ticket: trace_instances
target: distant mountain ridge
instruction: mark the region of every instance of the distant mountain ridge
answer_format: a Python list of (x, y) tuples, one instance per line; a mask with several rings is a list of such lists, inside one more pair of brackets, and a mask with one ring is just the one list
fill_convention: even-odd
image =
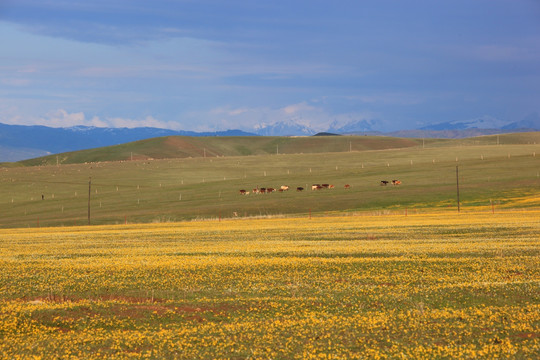
[(377, 120), (353, 120), (345, 124), (335, 121), (323, 130), (319, 125), (316, 130), (307, 124), (305, 120), (299, 123), (293, 119), (286, 120), (270, 124), (259, 124), (253, 127), (252, 132), (240, 130), (233, 130), (210, 132), (178, 131), (173, 130), (147, 127), (133, 128), (107, 128), (80, 126), (65, 128), (54, 128), (40, 125), (30, 126), (0, 124), (0, 162), (12, 162), (51, 154), (116, 145), (151, 138), (177, 135), (194, 137), (209, 136), (310, 136), (322, 133), (326, 133), (346, 135), (379, 135), (414, 138), (428, 137), (437, 138), (460, 138), (500, 133), (540, 131), (540, 114), (532, 113), (519, 121), (508, 123), (486, 115), (478, 118), (462, 121), (454, 121), (434, 124), (417, 129), (388, 132), (384, 133), (376, 130), (377, 126)]
[(430, 125), (421, 128), (418, 130), (433, 130), (437, 131), (452, 130), (486, 129), (516, 130), (516, 129), (535, 130), (540, 129), (540, 115), (537, 113), (532, 113), (522, 120), (514, 122), (508, 123), (505, 122), (487, 115), (474, 119), (463, 121), (454, 121)]
[(176, 135), (187, 136), (256, 136), (256, 134), (245, 132), (241, 130), (232, 130), (212, 132), (179, 131), (147, 127), (135, 128), (108, 128), (80, 126), (65, 128), (56, 128), (41, 126), (8, 125), (0, 123), (0, 161), (15, 161), (55, 153), (59, 153), (115, 145), (156, 137)]
[(487, 135), (497, 133), (536, 131), (540, 130), (540, 115), (537, 113), (531, 113), (522, 120), (509, 123), (487, 115), (468, 120), (458, 120), (447, 122), (433, 124), (416, 129), (411, 129), (388, 132), (382, 132), (377, 130), (377, 120), (353, 120), (344, 124), (335, 121), (326, 128), (322, 129), (319, 127), (316, 129), (308, 125), (297, 123), (291, 119), (277, 122), (270, 124), (258, 125), (254, 127), (253, 132), (259, 135), (266, 136), (311, 136), (319, 133), (324, 132), (348, 135), (383, 135), (413, 137), (430, 137), (457, 138), (473, 136)]
[(293, 121), (283, 121), (270, 124), (262, 124), (255, 127), (255, 134), (263, 136), (309, 136), (313, 135), (318, 132), (308, 126), (297, 123)]

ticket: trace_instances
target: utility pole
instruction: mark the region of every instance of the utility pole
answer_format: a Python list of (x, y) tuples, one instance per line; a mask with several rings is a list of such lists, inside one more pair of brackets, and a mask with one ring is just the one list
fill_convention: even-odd
[(458, 166), (456, 166), (456, 178), (457, 196), (457, 202), (458, 214), (460, 211), (460, 204), (459, 187), (459, 177)]
[(88, 199), (88, 224), (89, 226), (91, 222), (90, 220), (91, 216), (90, 209), (90, 205), (91, 187), (91, 177), (89, 177), (89, 182)]

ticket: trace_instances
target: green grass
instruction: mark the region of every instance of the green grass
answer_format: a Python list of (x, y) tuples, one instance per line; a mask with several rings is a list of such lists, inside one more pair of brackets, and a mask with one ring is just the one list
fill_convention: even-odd
[[(460, 173), (460, 196), (462, 208), (496, 205), (497, 209), (526, 206), (538, 206), (540, 144), (540, 133), (500, 135), (498, 147), (496, 136), (457, 140), (419, 139), (415, 140), (367, 137), (262, 138), (161, 138), (65, 155), (72, 161), (85, 163), (56, 165), (56, 156), (49, 157), (48, 164), (54, 160), (54, 165), (5, 167), (0, 169), (0, 227), (68, 226), (86, 224), (88, 213), (88, 184), (91, 177), (91, 224), (111, 224), (127, 222), (161, 222), (207, 218), (269, 216), (331, 212), (394, 211), (421, 211), (425, 209), (456, 207), (456, 165)], [(250, 191), (257, 186), (278, 188), (288, 184), (292, 190), (282, 193), (240, 196), (239, 189)], [(111, 158), (130, 156), (135, 145), (134, 161), (93, 161), (104, 157), (108, 151)], [(310, 186), (316, 183), (335, 184), (334, 190), (311, 191)], [(379, 186), (380, 180), (401, 179), (402, 186)], [(199, 153), (198, 157), (158, 159), (175, 155), (181, 150), (184, 155)], [(337, 151), (314, 153), (319, 149), (333, 149)], [(164, 151), (163, 142), (172, 149), (169, 154)], [(298, 185), (307, 189), (302, 192), (294, 191)], [(354, 150), (362, 145), (372, 150)], [(138, 160), (141, 152), (146, 154), (144, 160)], [(350, 191), (343, 188), (344, 184), (351, 184)], [(226, 153), (243, 154), (232, 156), (222, 156)], [(400, 147), (413, 142), (414, 147)], [(338, 147), (345, 149), (337, 153)]]

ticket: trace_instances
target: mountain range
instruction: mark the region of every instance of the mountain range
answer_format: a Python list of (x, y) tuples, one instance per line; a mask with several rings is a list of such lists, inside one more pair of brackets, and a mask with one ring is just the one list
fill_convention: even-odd
[(41, 126), (8, 125), (0, 123), (0, 162), (17, 161), (46, 155), (114, 145), (156, 137), (169, 136), (253, 136), (257, 135), (239, 130), (232, 130), (213, 132), (203, 132), (179, 131), (147, 127), (133, 128), (108, 128), (79, 126), (64, 128), (56, 128)]
[(65, 128), (55, 128), (43, 126), (37, 126), (9, 125), (0, 123), (0, 162), (6, 162), (17, 161), (52, 154), (120, 144), (140, 140), (156, 137), (177, 135), (184, 136), (311, 136), (321, 132), (346, 135), (381, 135), (403, 137), (411, 137), (456, 138), (485, 135), (499, 133), (534, 131), (540, 130), (540, 114), (533, 113), (519, 121), (507, 123), (489, 116), (485, 116), (465, 121), (453, 121), (426, 126), (418, 129), (394, 131), (385, 133), (375, 130), (378, 122), (371, 120), (357, 120), (344, 124), (332, 123), (326, 130), (318, 131), (307, 125), (288, 120), (271, 124), (261, 124), (254, 127), (251, 131), (233, 130), (210, 132), (177, 131), (173, 130), (146, 127), (136, 128), (109, 128), (78, 126)]

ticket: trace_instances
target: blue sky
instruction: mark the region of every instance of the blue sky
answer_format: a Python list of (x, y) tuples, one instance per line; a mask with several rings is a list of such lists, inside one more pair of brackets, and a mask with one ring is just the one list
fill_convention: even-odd
[(258, 125), (284, 121), (294, 121), (323, 131), (330, 125), (364, 120), (372, 123), (374, 129), (385, 131), (415, 128), (429, 124), (489, 116), (504, 122), (519, 121), (530, 113), (540, 111), (540, 0), (376, 0), (356, 1), (154, 0), (0, 0), (0, 122), (11, 124), (62, 126), (84, 125), (123, 127), (147, 126), (198, 131), (236, 129), (249, 130)]

